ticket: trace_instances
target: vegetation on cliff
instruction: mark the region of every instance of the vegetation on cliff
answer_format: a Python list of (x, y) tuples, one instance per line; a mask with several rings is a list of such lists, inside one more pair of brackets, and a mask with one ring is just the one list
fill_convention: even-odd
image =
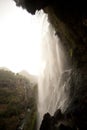
[(0, 118), (0, 129), (7, 130), (14, 130), (18, 129), (18, 130), (22, 129), (27, 130), (33, 130), (35, 128), (36, 118), (37, 109), (36, 108), (37, 85), (31, 85), (29, 79), (25, 78), (25, 77), (18, 74), (14, 74), (13, 72), (4, 70), (1, 69), (0, 72)]

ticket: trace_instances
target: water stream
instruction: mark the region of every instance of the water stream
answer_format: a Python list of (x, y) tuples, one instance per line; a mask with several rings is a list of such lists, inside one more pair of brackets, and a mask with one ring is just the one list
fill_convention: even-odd
[(65, 66), (67, 59), (65, 55), (64, 50), (61, 43), (60, 39), (56, 35), (56, 33), (54, 29), (50, 23), (48, 21), (48, 16), (42, 12), (39, 12), (40, 18), (41, 16), (43, 21), (42, 34), (43, 38), (42, 43), (42, 59), (44, 62), (44, 68), (41, 69), (41, 72), (39, 76), (38, 85), (38, 106), (39, 120), (39, 124), (42, 119), (43, 115), (48, 112), (52, 115), (53, 115), (55, 111), (59, 108), (63, 111), (66, 109), (69, 103), (69, 91), (70, 85), (69, 87), (70, 77), (71, 69), (67, 69)]

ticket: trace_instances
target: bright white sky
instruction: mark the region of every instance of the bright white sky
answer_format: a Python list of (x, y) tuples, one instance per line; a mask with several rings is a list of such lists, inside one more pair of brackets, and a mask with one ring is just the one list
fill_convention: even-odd
[(34, 75), (37, 75), (41, 66), (44, 66), (42, 65), (41, 65), (43, 61), (41, 59), (41, 34), (43, 23), (43, 17), (40, 21), (40, 16), (38, 19), (37, 16), (33, 16), (30, 14), (25, 10), (24, 10), (20, 7), (16, 7), (15, 2), (14, 4), (13, 0), (0, 0), (0, 67), (6, 67), (13, 71), (14, 72), (18, 72), (25, 69), (26, 70), (30, 73)]

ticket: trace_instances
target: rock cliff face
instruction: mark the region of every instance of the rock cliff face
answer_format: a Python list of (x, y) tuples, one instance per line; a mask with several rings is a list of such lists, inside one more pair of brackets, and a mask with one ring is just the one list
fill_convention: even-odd
[[(36, 10), (44, 9), (45, 12), (48, 13), (49, 20), (50, 22), (54, 27), (56, 31), (56, 36), (57, 34), (60, 38), (64, 47), (66, 48), (66, 54), (67, 56), (70, 60), (72, 68), (75, 68), (73, 69), (72, 78), (72, 84), (71, 95), (72, 101), (69, 107), (64, 114), (65, 114), (67, 118), (71, 118), (72, 122), (73, 122), (82, 130), (86, 127), (87, 127), (87, 104), (87, 89), (86, 82), (87, 76), (86, 78), (87, 71), (87, 67), (86, 69), (87, 63), (87, 21), (87, 16), (86, 3), (81, 0), (78, 2), (77, 3), (73, 1), (67, 2), (66, 2), (62, 0), (52, 0), (52, 2), (49, 0), (13, 0), (16, 1), (17, 5), (27, 9), (27, 10), (33, 14), (34, 14)], [(70, 115), (69, 117), (67, 116)]]
[(68, 1), (66, 2), (62, 0), (51, 0), (53, 1), (47, 0), (13, 0), (16, 2), (17, 6), (21, 6), (26, 9), (27, 9), (27, 11), (33, 14), (34, 14), (36, 10), (44, 9), (45, 12), (48, 13), (49, 20), (54, 27), (56, 31), (56, 35), (57, 33), (60, 38), (61, 38), (62, 42), (68, 51), (69, 54), (67, 55), (71, 57), (71, 60), (76, 67), (82, 68), (86, 71), (84, 67), (85, 66), (87, 65), (86, 62), (87, 58), (86, 51), (87, 44), (86, 46), (87, 39), (86, 34), (87, 36), (87, 18), (86, 3), (81, 0), (80, 0), (78, 4), (78, 1), (77, 3), (73, 1), (68, 2)]

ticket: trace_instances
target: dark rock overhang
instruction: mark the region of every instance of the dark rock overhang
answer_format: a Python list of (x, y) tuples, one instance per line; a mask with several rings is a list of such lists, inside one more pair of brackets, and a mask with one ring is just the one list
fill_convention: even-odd
[(73, 1), (75, 0), (71, 1), (57, 0), (13, 0), (15, 1), (17, 6), (21, 6), (27, 10), (29, 12), (33, 14), (34, 14), (36, 10), (44, 9), (46, 6), (50, 6), (54, 9), (56, 13), (60, 12), (62, 15), (67, 14), (67, 15), (70, 14), (68, 15), (72, 14), (76, 14), (78, 13), (80, 15), (86, 15), (86, 3), (82, 0), (78, 1), (80, 2), (76, 1)]
[(25, 9), (32, 14), (35, 14), (35, 11), (38, 10), (42, 9), (50, 4), (50, 0), (13, 0), (15, 1), (17, 6), (23, 6), (21, 7)]

